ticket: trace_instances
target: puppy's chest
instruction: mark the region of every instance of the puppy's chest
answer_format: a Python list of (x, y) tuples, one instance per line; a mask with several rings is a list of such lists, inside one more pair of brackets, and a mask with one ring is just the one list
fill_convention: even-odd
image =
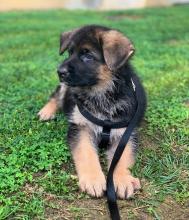
[[(77, 106), (75, 106), (71, 115), (70, 116), (69, 121), (80, 126), (83, 126), (88, 127), (89, 131), (95, 135), (97, 137), (101, 134), (102, 130), (102, 127), (94, 124), (84, 117), (80, 112)], [(125, 128), (121, 128), (119, 129), (111, 129), (110, 138), (110, 140), (116, 139), (121, 137), (123, 134), (125, 130)], [(93, 115), (95, 116), (95, 117), (103, 120), (107, 119), (111, 119), (103, 114), (97, 113)]]

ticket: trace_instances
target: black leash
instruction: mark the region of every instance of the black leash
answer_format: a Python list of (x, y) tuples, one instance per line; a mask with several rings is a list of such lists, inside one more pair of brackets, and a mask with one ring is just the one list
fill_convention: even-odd
[(143, 102), (142, 104), (139, 98), (140, 92), (140, 88), (136, 88), (132, 78), (131, 79), (132, 85), (135, 92), (136, 97), (137, 105), (136, 111), (132, 119), (128, 122), (129, 121), (112, 122), (108, 120), (101, 120), (97, 118), (90, 114), (87, 110), (83, 108), (82, 104), (81, 104), (78, 100), (77, 105), (82, 115), (90, 121), (99, 126), (103, 126), (103, 130), (101, 136), (101, 141), (99, 145), (101, 147), (107, 147), (110, 137), (110, 133), (111, 129), (127, 127), (119, 143), (115, 152), (108, 172), (107, 179), (107, 201), (110, 214), (112, 220), (121, 220), (120, 216), (117, 203), (117, 199), (113, 180), (113, 173), (116, 166), (128, 142), (133, 130), (137, 126), (140, 121), (142, 117), (140, 112), (143, 107), (142, 108)]

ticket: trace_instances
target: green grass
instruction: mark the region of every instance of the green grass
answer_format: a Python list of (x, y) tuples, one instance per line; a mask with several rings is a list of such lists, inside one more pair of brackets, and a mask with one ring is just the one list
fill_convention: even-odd
[[(148, 107), (144, 123), (140, 131), (141, 147), (136, 164), (133, 170), (134, 174), (142, 179), (143, 185), (143, 191), (136, 195), (132, 202), (133, 206), (128, 211), (127, 219), (136, 219), (136, 211), (140, 209), (154, 219), (161, 219), (161, 204), (170, 198), (182, 209), (189, 200), (189, 74), (189, 23), (188, 6), (140, 10), (101, 12), (78, 11), (70, 12), (61, 10), (37, 12), (9, 12), (0, 14), (0, 219), (48, 219), (47, 211), (48, 207), (60, 210), (56, 203), (57, 200), (71, 202), (77, 200), (81, 203), (89, 197), (78, 192), (77, 180), (65, 138), (67, 129), (67, 125), (63, 115), (59, 114), (57, 120), (44, 123), (38, 121), (36, 114), (46, 101), (58, 82), (56, 67), (63, 58), (58, 56), (60, 32), (69, 30), (79, 26), (92, 23), (110, 26), (119, 29), (130, 37), (135, 44), (136, 52), (132, 62), (143, 81), (148, 95)], [(81, 219), (79, 211), (81, 209), (70, 206), (69, 213), (74, 215), (68, 219)], [(51, 195), (52, 199), (51, 204), (48, 199)], [(129, 202), (124, 202), (125, 206)]]

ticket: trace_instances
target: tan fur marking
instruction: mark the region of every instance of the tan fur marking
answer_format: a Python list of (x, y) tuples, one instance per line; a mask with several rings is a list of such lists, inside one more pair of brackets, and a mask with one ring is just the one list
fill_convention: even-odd
[(133, 153), (132, 144), (130, 143), (128, 143), (118, 163), (116, 168), (117, 172), (122, 172), (123, 170), (131, 168), (134, 164), (135, 160)]
[(54, 118), (54, 117), (56, 113), (58, 108), (58, 104), (56, 99), (55, 98), (51, 98), (49, 102), (39, 111), (38, 115), (40, 119), (40, 120), (45, 121), (43, 120), (48, 120)]
[(98, 76), (99, 80), (98, 84), (93, 87), (93, 90), (97, 92), (102, 92), (108, 89), (108, 88), (112, 86), (112, 72), (108, 69), (107, 65), (101, 65), (98, 70)]
[[(134, 193), (134, 191), (141, 188), (139, 179), (132, 176), (130, 171), (129, 168), (131, 168), (134, 164), (135, 161), (134, 156), (132, 150), (132, 144), (133, 143), (129, 142), (126, 147), (115, 169), (113, 179), (114, 177), (114, 183), (116, 192), (119, 198), (123, 199), (131, 197)], [(109, 166), (112, 159), (109, 158)]]
[(104, 46), (109, 47), (109, 46), (111, 47), (120, 42), (124, 40), (125, 40), (125, 38), (122, 34), (117, 31), (113, 30), (110, 31), (105, 33), (105, 37), (106, 37), (108, 38), (106, 43), (108, 43)]
[[(116, 171), (118, 168), (118, 170), (127, 169), (131, 168), (134, 164), (135, 160), (133, 153), (132, 144), (131, 142), (128, 142), (127, 146), (126, 146), (120, 159), (116, 167)], [(117, 141), (116, 144), (113, 145), (107, 153), (108, 157), (108, 166), (110, 166), (111, 161), (117, 147), (118, 143)]]
[[(118, 32), (119, 31), (112, 30), (104, 34), (105, 42), (106, 40), (105, 48), (111, 48), (115, 46), (115, 45), (119, 45), (123, 47), (122, 48), (123, 50), (128, 49), (133, 49), (134, 51), (134, 48), (131, 43), (129, 39), (124, 36), (123, 34)], [(130, 47), (131, 46), (133, 47)]]
[(106, 188), (106, 181), (100, 165), (97, 153), (93, 146), (92, 146), (88, 132), (86, 130), (82, 130), (80, 135), (78, 144), (75, 147), (72, 153), (79, 179), (79, 185), (82, 191), (84, 191), (88, 193), (93, 196), (99, 197), (103, 195), (103, 193)]
[(99, 79), (104, 83), (105, 81), (105, 83), (110, 80), (112, 80), (112, 73), (108, 68), (106, 65), (101, 65), (99, 69)]
[(134, 47), (128, 38), (123, 35), (123, 34), (117, 31), (113, 30), (109, 31), (101, 32), (99, 32), (103, 40), (103, 47), (104, 57), (107, 65), (110, 70), (114, 71), (123, 65), (134, 51)]
[(81, 48), (91, 50), (93, 50), (93, 48), (90, 44), (84, 43), (86, 44), (83, 44)]

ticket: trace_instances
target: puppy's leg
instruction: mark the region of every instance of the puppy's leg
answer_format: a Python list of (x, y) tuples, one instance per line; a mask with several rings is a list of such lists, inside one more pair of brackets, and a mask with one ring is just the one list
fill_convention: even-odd
[(88, 129), (85, 127), (81, 127), (72, 124), (69, 129), (68, 134), (68, 141), (72, 151), (73, 158), (78, 176), (79, 178), (79, 186), (82, 191), (87, 193), (93, 196), (99, 197), (102, 196), (106, 188), (106, 182), (105, 177), (102, 171), (97, 153), (96, 149), (93, 145)]
[(63, 100), (66, 90), (66, 85), (62, 84), (62, 85), (57, 86), (56, 90), (54, 91), (50, 97), (48, 102), (46, 104), (38, 113), (39, 118), (42, 122), (43, 121), (49, 120), (54, 118), (56, 113), (62, 105)]
[[(141, 187), (139, 179), (132, 176), (130, 171), (129, 169), (134, 165), (135, 159), (135, 152), (134, 152), (136, 147), (134, 141), (130, 140), (127, 144), (121, 157), (114, 171), (114, 175), (113, 176), (115, 189), (118, 197), (122, 199), (128, 198), (132, 196), (133, 196), (135, 190), (140, 189)], [(107, 152), (108, 161), (110, 166), (113, 156), (118, 145), (119, 141), (114, 141), (111, 146), (109, 150)]]

